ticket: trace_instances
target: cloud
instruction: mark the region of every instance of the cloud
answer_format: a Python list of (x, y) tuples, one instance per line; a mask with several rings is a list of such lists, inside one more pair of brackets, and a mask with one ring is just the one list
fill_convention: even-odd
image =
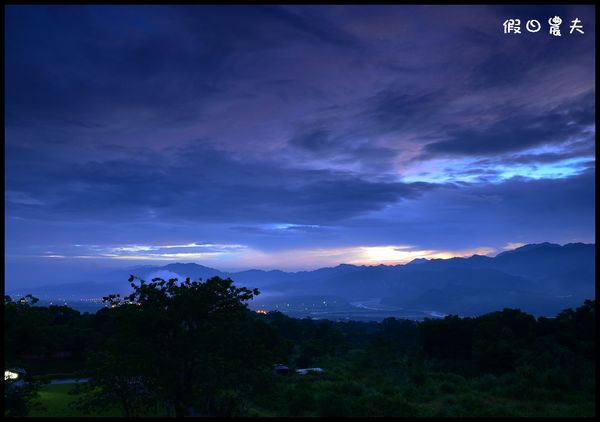
[[(425, 193), (417, 200), (403, 203), (372, 214), (369, 221), (353, 220), (352, 226), (356, 236), (375, 242), (383, 239), (385, 230), (395, 233), (402, 233), (403, 242), (420, 244), (426, 248), (430, 246), (456, 248), (460, 245), (467, 248), (474, 244), (486, 244), (498, 248), (510, 242), (537, 243), (548, 241), (556, 243), (583, 242), (593, 242), (595, 214), (595, 170), (591, 169), (574, 176), (557, 179), (535, 179), (516, 177), (497, 183), (476, 182), (444, 185), (435, 190)], [(360, 228), (368, 226), (372, 236)], [(497, 239), (492, 244), (488, 239)]]
[(231, 89), (236, 80), (248, 80), (251, 69), (231, 65), (249, 53), (265, 55), (266, 65), (278, 57), (271, 58), (271, 51), (298, 44), (311, 48), (321, 45), (347, 49), (356, 47), (359, 42), (331, 22), (278, 6), (176, 6), (155, 6), (83, 7), (53, 6), (12, 6), (7, 9), (7, 34), (10, 41), (7, 45), (6, 72), (7, 77), (6, 110), (7, 125), (45, 124), (91, 128), (129, 126), (133, 123), (157, 126), (174, 126), (189, 125), (209, 112), (212, 104), (232, 95)]
[(178, 253), (177, 250), (186, 251), (193, 250), (200, 251), (204, 253), (209, 252), (219, 252), (242, 249), (246, 247), (244, 245), (234, 244), (227, 244), (199, 243), (193, 242), (187, 244), (165, 245), (129, 245), (113, 247), (106, 249), (106, 252), (124, 254), (130, 253), (145, 252), (158, 255), (162, 254), (166, 251), (170, 253)]
[[(202, 146), (177, 150), (171, 160), (152, 162), (153, 156), (81, 164), (64, 167), (58, 163), (34, 173), (13, 172), (10, 179), (14, 186), (27, 186), (34, 195), (47, 205), (38, 211), (13, 202), (8, 208), (11, 214), (35, 218), (76, 218), (100, 221), (146, 221), (173, 220), (214, 222), (266, 222), (286, 220), (291, 224), (310, 225), (327, 224), (380, 209), (405, 198), (413, 198), (435, 186), (425, 183), (373, 182), (352, 174), (325, 170), (307, 170), (286, 168), (271, 162), (241, 162), (219, 151)], [(43, 183), (49, 176), (54, 180), (54, 184)], [(18, 157), (14, 158), (13, 166), (18, 166)]]
[(37, 206), (44, 205), (44, 202), (32, 197), (26, 192), (10, 191), (6, 191), (5, 196), (6, 201), (16, 204), (31, 205)]
[[(552, 241), (559, 244), (593, 239), (595, 143), (595, 22), (593, 6), (555, 6), (564, 20), (580, 17), (586, 36), (505, 36), (500, 25), (507, 16), (542, 19), (548, 6), (263, 6), (11, 6), (6, 8), (5, 196), (7, 255), (33, 256), (47, 250), (61, 256), (66, 245), (87, 244), (132, 248), (116, 253), (130, 256), (225, 252), (217, 248), (190, 248), (188, 244), (243, 245), (266, 255), (282, 250), (331, 250), (348, 246), (420, 245), (419, 250), (465, 250), (483, 245), (498, 248), (510, 242)], [(133, 251), (133, 248), (178, 245), (174, 248)], [(66, 255), (95, 256), (80, 250)], [(290, 253), (279, 258), (301, 259)]]
[(368, 106), (361, 117), (369, 119), (376, 131), (384, 132), (391, 132), (418, 127), (420, 128), (429, 123), (432, 115), (443, 113), (444, 107), (446, 106), (448, 99), (446, 92), (430, 92), (429, 90), (417, 91), (413, 88), (400, 88), (392, 86), (381, 91), (368, 100)]
[[(237, 267), (280, 269), (280, 264), (284, 261), (287, 268), (302, 269), (315, 269), (327, 266), (333, 266), (343, 263), (358, 265), (376, 265), (383, 264), (388, 265), (405, 264), (417, 258), (436, 259), (446, 259), (454, 257), (467, 257), (475, 254), (488, 255), (496, 251), (496, 248), (480, 247), (463, 250), (430, 250), (422, 249), (416, 246), (398, 245), (364, 246), (357, 246), (283, 249), (273, 252), (267, 252), (247, 247), (225, 248), (219, 251), (207, 252), (198, 251), (182, 253), (166, 253), (155, 250), (137, 250), (135, 254), (118, 247), (108, 247), (102, 250), (91, 248), (88, 255), (56, 254), (45, 254), (41, 257), (55, 259), (79, 259), (154, 261), (176, 261), (181, 260), (199, 262), (208, 265), (213, 265), (220, 269), (219, 264), (230, 265), (233, 259)], [(116, 251), (109, 254), (105, 251)]]
[(290, 140), (290, 144), (299, 148), (313, 152), (318, 153), (329, 150), (335, 150), (340, 147), (339, 143), (333, 138), (330, 130), (322, 127), (314, 127), (295, 135)]
[(502, 247), (502, 249), (507, 250), (511, 250), (519, 248), (526, 245), (524, 244), (526, 243), (518, 242), (510, 242), (508, 243)]
[(517, 151), (541, 145), (556, 144), (589, 136), (589, 129), (594, 123), (594, 115), (595, 105), (593, 93), (588, 93), (576, 101), (565, 104), (543, 113), (526, 115), (513, 111), (509, 117), (503, 118), (487, 125), (477, 127), (454, 129), (449, 131), (449, 139), (442, 141), (430, 143), (425, 146), (425, 157), (458, 155), (467, 156), (482, 156)]
[(238, 244), (192, 243), (187, 244), (135, 245), (89, 245), (81, 244), (59, 247), (60, 253), (52, 252), (45, 252), (39, 256), (43, 258), (78, 259), (113, 260), (144, 261), (173, 261), (180, 260), (195, 261), (212, 260), (224, 257), (234, 257), (248, 250), (247, 246)]

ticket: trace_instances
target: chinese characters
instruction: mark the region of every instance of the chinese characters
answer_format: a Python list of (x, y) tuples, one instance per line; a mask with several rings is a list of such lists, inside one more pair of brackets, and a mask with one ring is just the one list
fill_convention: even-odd
[[(548, 19), (548, 34), (555, 37), (559, 37), (562, 36), (561, 29), (561, 25), (563, 22), (562, 18), (558, 16), (553, 16)], [(504, 34), (521, 34), (521, 20), (519, 19), (511, 18), (504, 21), (503, 24), (503, 28)], [(541, 31), (542, 25), (538, 19), (531, 19), (526, 21), (525, 26), (525, 30), (530, 33), (536, 33)], [(578, 18), (576, 18), (571, 21), (571, 25), (569, 27), (569, 34), (576, 32), (580, 34), (584, 34), (582, 21)]]

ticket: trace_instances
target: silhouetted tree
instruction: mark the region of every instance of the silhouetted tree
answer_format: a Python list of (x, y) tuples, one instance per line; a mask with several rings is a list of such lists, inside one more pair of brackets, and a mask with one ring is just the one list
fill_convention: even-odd
[(104, 298), (109, 308), (102, 311), (106, 314), (110, 333), (100, 354), (96, 355), (94, 381), (87, 386), (87, 395), (79, 405), (98, 408), (113, 397), (115, 402), (124, 397), (131, 398), (129, 407), (121, 406), (127, 414), (137, 414), (150, 403), (160, 403), (178, 417), (194, 412), (216, 415), (234, 415), (244, 412), (245, 398), (262, 372), (268, 371), (274, 359), (278, 338), (275, 331), (254, 316), (245, 303), (259, 293), (257, 289), (251, 290), (244, 287), (236, 287), (231, 279), (212, 278), (204, 282), (186, 280), (180, 283), (175, 279), (166, 280), (155, 278), (149, 283), (143, 280), (136, 284), (132, 275), (130, 282), (134, 292), (127, 296), (112, 295)]
[[(39, 350), (44, 343), (40, 338), (36, 338), (35, 333), (42, 333), (36, 330), (44, 329), (40, 322), (39, 314), (32, 310), (32, 305), (37, 303), (38, 299), (29, 294), (15, 301), (9, 296), (5, 294), (4, 303), (4, 310), (5, 324), (4, 339), (5, 369), (13, 369), (13, 366), (23, 365), (19, 358), (21, 352), (33, 349)], [(25, 377), (22, 373), (17, 379), (4, 379), (4, 415), (11, 417), (23, 417), (29, 415), (36, 399), (39, 395), (39, 390), (41, 383), (32, 381), (26, 372)]]

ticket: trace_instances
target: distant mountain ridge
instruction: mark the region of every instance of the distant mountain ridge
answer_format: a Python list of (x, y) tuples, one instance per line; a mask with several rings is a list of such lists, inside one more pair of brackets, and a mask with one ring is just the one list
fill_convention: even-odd
[[(380, 297), (383, 303), (407, 308), (432, 309), (448, 313), (476, 314), (512, 306), (537, 314), (551, 314), (595, 296), (595, 244), (571, 243), (562, 245), (547, 243), (525, 245), (513, 250), (503, 252), (493, 257), (477, 255), (444, 259), (416, 259), (406, 264), (369, 266), (345, 264), (308, 271), (288, 272), (277, 270), (251, 270), (227, 272), (193, 263), (172, 263), (162, 266), (146, 266), (114, 271), (94, 281), (89, 275), (86, 283), (70, 283), (61, 287), (73, 292), (92, 294), (122, 293), (128, 291), (127, 277), (131, 274), (148, 279), (155, 277), (205, 279), (215, 276), (233, 279), (236, 284), (259, 289), (263, 292), (275, 292), (290, 297), (302, 295), (334, 295), (348, 299)], [(37, 289), (47, 293), (60, 291), (61, 284)]]

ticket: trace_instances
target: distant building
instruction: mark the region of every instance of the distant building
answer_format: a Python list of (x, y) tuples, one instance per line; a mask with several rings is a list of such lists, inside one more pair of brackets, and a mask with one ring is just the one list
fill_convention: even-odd
[(275, 374), (288, 374), (289, 372), (289, 367), (281, 364), (277, 364), (273, 366)]

